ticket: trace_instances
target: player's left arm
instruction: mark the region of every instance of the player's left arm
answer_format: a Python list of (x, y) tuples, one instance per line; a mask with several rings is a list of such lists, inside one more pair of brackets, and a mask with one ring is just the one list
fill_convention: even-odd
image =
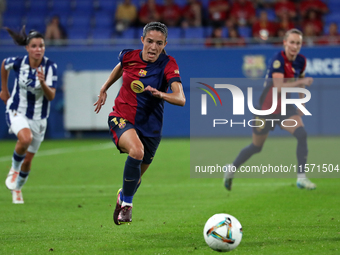
[(143, 90), (151, 92), (152, 95), (156, 97), (164, 100), (171, 104), (177, 105), (180, 106), (184, 106), (186, 101), (185, 95), (183, 89), (182, 83), (177, 81), (173, 81), (175, 82), (172, 82), (170, 86), (171, 86), (172, 93), (168, 93), (159, 91), (156, 89), (150, 86), (148, 86)]

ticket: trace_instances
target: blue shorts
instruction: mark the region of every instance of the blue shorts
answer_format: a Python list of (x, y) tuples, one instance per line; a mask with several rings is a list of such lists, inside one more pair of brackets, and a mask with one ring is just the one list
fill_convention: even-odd
[[(276, 125), (277, 125), (281, 126), (281, 122), (286, 119), (289, 119), (291, 116), (298, 115), (297, 108), (294, 107), (296, 106), (291, 105), (287, 105), (286, 111), (286, 115), (276, 114), (272, 114), (264, 116), (254, 115), (254, 119), (259, 120), (253, 125), (258, 127), (253, 127), (253, 133), (259, 135), (264, 135), (269, 133), (269, 131), (274, 130)], [(272, 121), (274, 119), (277, 121)], [(265, 120), (268, 119), (267, 121)]]
[(145, 137), (136, 129), (134, 125), (127, 120), (121, 117), (109, 116), (108, 121), (109, 129), (110, 127), (110, 132), (112, 139), (120, 153), (125, 153), (119, 148), (118, 143), (119, 139), (124, 132), (130, 129), (135, 129), (139, 138), (141, 141), (144, 147), (144, 152), (143, 163), (147, 164), (151, 164), (152, 161), (155, 155), (157, 149), (161, 140), (161, 137)]

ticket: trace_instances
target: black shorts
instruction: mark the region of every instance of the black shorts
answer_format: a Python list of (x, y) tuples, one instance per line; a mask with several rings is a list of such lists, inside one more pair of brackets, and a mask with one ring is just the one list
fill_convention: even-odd
[(286, 119), (289, 119), (291, 116), (298, 115), (297, 107), (296, 109), (295, 106), (291, 105), (287, 105), (286, 111), (286, 115), (276, 114), (272, 114), (264, 116), (254, 115), (254, 119), (256, 119), (255, 124), (253, 124), (253, 126), (257, 126), (252, 128), (253, 129), (253, 133), (259, 135), (264, 135), (269, 133), (269, 131), (274, 130), (276, 125), (277, 125), (281, 126), (281, 122)]
[(118, 143), (119, 139), (124, 132), (130, 129), (135, 129), (139, 138), (141, 141), (144, 147), (144, 152), (143, 163), (147, 164), (151, 164), (152, 161), (155, 155), (157, 149), (159, 145), (161, 139), (160, 135), (159, 137), (145, 137), (136, 129), (134, 125), (127, 120), (121, 117), (109, 116), (108, 121), (108, 123), (112, 140), (115, 144), (120, 153), (125, 153), (119, 148)]

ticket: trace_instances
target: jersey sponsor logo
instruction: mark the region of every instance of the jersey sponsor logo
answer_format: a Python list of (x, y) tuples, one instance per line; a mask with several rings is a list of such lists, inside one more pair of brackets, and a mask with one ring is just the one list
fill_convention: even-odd
[(142, 82), (138, 80), (133, 80), (135, 81), (132, 81), (130, 85), (133, 92), (134, 91), (136, 93), (142, 93), (144, 90), (144, 86)]
[(177, 69), (178, 70), (174, 70), (175, 75), (176, 74), (179, 74), (179, 70)]
[(131, 62), (133, 63), (128, 63), (129, 66), (136, 65), (138, 63)]
[(140, 69), (139, 73), (137, 74), (141, 77), (145, 77), (147, 73), (147, 71), (146, 70)]
[(31, 79), (27, 79), (27, 81), (25, 83), (26, 86), (28, 86), (34, 81)]
[(244, 75), (249, 78), (256, 78), (263, 77), (266, 69), (265, 61), (265, 57), (262, 55), (247, 55), (242, 59), (244, 60), (242, 68), (243, 70)]

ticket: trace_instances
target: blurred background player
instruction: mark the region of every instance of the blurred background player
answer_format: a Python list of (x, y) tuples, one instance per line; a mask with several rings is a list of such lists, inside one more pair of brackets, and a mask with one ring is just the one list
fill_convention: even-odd
[[(110, 87), (114, 83), (121, 77), (123, 78), (123, 83), (115, 102), (113, 110), (109, 115), (108, 122), (113, 141), (121, 153), (128, 153), (123, 175), (123, 188), (118, 191), (118, 195), (117, 202), (113, 217), (115, 224), (128, 223), (132, 221), (132, 200), (141, 182), (141, 177), (148, 168), (153, 159), (161, 139), (164, 105), (164, 101), (175, 105), (184, 106), (186, 101), (181, 82), (178, 66), (174, 58), (165, 53), (164, 48), (167, 44), (167, 38), (168, 32), (167, 28), (163, 23), (157, 22), (150, 22), (144, 27), (141, 39), (143, 46), (143, 50), (124, 50), (120, 53), (119, 58), (120, 63), (118, 63), (107, 80), (101, 88), (98, 100), (95, 104), (95, 111), (97, 114), (105, 103), (107, 96), (106, 92)], [(172, 93), (167, 93), (168, 88), (172, 89)]]
[[(297, 108), (292, 105), (287, 105), (287, 115), (281, 115), (281, 103), (280, 96), (281, 88), (286, 87), (300, 87), (309, 86), (313, 83), (313, 78), (305, 78), (304, 73), (306, 65), (306, 59), (303, 55), (299, 54), (302, 44), (302, 32), (297, 29), (292, 29), (286, 32), (283, 42), (284, 50), (275, 55), (268, 70), (266, 78), (269, 78), (260, 97), (260, 109), (265, 110), (270, 109), (272, 105), (272, 91), (275, 86), (278, 92), (277, 107), (273, 114), (266, 116), (253, 116), (260, 121), (265, 124), (260, 127), (253, 127), (252, 143), (248, 146), (241, 150), (239, 154), (231, 165), (227, 165), (227, 171), (225, 172), (224, 183), (227, 190), (231, 190), (232, 182), (235, 172), (233, 170), (237, 169), (254, 154), (260, 152), (268, 136), (270, 130), (274, 129), (276, 125), (272, 126), (272, 121), (267, 121), (264, 119), (280, 119), (280, 124), (283, 119), (291, 119), (295, 121), (287, 121), (286, 125), (280, 127), (293, 135), (297, 140), (297, 150), (296, 150), (298, 165), (297, 184), (297, 188), (315, 189), (316, 185), (306, 178), (305, 167), (308, 152), (307, 145), (307, 134), (301, 118), (302, 113), (298, 112)], [(292, 79), (295, 81), (287, 81)]]
[[(10, 132), (15, 134), (18, 139), (13, 153), (12, 162), (12, 166), (6, 179), (6, 187), (12, 191), (13, 203), (18, 204), (24, 203), (21, 190), (26, 181), (30, 171), (33, 157), (38, 150), (42, 141), (43, 141), (47, 125), (47, 119), (49, 115), (50, 101), (54, 99), (56, 91), (57, 75), (57, 68), (56, 64), (44, 56), (45, 50), (44, 38), (42, 34), (36, 31), (31, 31), (26, 35), (24, 25), (19, 34), (8, 28), (5, 28), (17, 44), (26, 48), (28, 54), (23, 57), (9, 57), (3, 60), (1, 67), (1, 87), (0, 98), (6, 105), (6, 119)], [(8, 89), (8, 80), (10, 69), (13, 69), (16, 77), (14, 87), (11, 94)]]

